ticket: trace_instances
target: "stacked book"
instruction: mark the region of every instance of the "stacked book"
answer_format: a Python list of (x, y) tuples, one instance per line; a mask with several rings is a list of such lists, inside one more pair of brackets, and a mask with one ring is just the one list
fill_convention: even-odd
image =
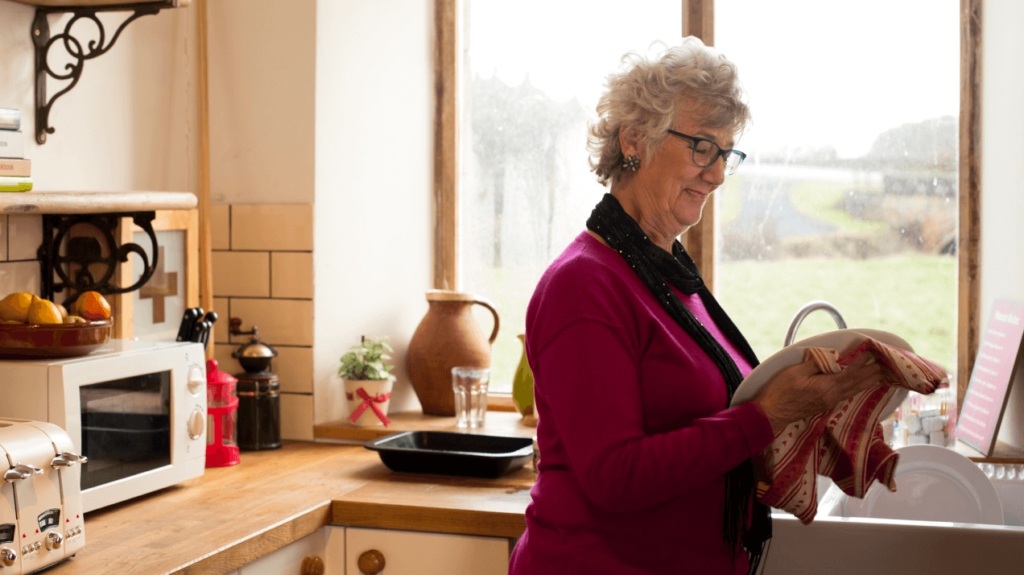
[(24, 157), (25, 142), (23, 133), (20, 129), (21, 125), (21, 115), (20, 110), (14, 109), (0, 108), (0, 192), (23, 192), (31, 190), (33, 186), (31, 178), (31, 161)]

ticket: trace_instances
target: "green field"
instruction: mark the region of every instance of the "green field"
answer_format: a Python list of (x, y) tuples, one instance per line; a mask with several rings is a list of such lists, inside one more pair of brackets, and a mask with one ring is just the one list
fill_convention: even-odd
[[(767, 262), (744, 261), (718, 265), (716, 279), (716, 295), (762, 360), (781, 348), (786, 330), (796, 311), (810, 300), (826, 300), (836, 306), (843, 315), (848, 326), (881, 329), (902, 337), (921, 355), (937, 362), (949, 371), (955, 369), (957, 259), (949, 256), (914, 254), (864, 260), (830, 259), (795, 259)], [(806, 319), (797, 335), (797, 340), (836, 328), (832, 319), (826, 312), (814, 312)]]
[[(773, 261), (743, 261), (718, 264), (716, 276), (716, 295), (762, 360), (780, 349), (789, 323), (796, 311), (809, 301), (823, 299), (835, 305), (843, 313), (848, 326), (881, 329), (898, 335), (909, 342), (918, 353), (937, 362), (951, 372), (955, 367), (957, 260), (948, 256), (914, 254), (862, 260), (808, 258)], [(542, 269), (496, 269), (490, 285), (479, 288), (479, 293), (495, 301), (501, 316), (501, 329), (494, 345), (492, 389), (508, 391), (523, 348), (516, 335), (525, 331), (525, 309)], [(797, 335), (801, 339), (836, 328), (827, 312), (814, 312), (806, 319)], [(489, 311), (474, 305), (476, 315), (486, 335), (492, 326)]]

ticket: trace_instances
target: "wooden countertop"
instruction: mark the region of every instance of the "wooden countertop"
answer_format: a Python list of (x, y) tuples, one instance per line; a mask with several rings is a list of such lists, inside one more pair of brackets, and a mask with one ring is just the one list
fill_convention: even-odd
[(525, 529), (524, 513), (535, 477), (529, 465), (497, 480), (393, 473), (382, 464), (377, 454), (357, 445), (288, 442), (279, 450), (242, 453), (240, 466), (207, 469), (203, 477), (85, 515), (86, 547), (73, 558), (48, 570), (47, 575), (154, 574), (209, 575), (227, 573), (330, 524), (508, 537), (519, 537)]
[(0, 213), (29, 214), (76, 214), (117, 213), (164, 210), (191, 210), (198, 206), (198, 198), (190, 192), (126, 191), (122, 192), (104, 191), (34, 191), (21, 193), (0, 193)]

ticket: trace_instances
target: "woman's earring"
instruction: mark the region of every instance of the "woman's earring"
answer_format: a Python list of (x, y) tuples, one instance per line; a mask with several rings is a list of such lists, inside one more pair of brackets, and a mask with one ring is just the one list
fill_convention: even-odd
[(637, 155), (630, 155), (625, 157), (622, 166), (624, 170), (635, 172), (638, 168), (640, 164), (640, 161)]

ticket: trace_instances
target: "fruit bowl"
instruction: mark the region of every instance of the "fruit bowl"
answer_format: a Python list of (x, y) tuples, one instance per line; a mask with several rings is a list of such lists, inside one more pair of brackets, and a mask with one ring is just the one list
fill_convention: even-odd
[(112, 322), (107, 320), (82, 323), (64, 324), (0, 324), (0, 359), (24, 359), (74, 357), (88, 354), (109, 341), (112, 329)]

